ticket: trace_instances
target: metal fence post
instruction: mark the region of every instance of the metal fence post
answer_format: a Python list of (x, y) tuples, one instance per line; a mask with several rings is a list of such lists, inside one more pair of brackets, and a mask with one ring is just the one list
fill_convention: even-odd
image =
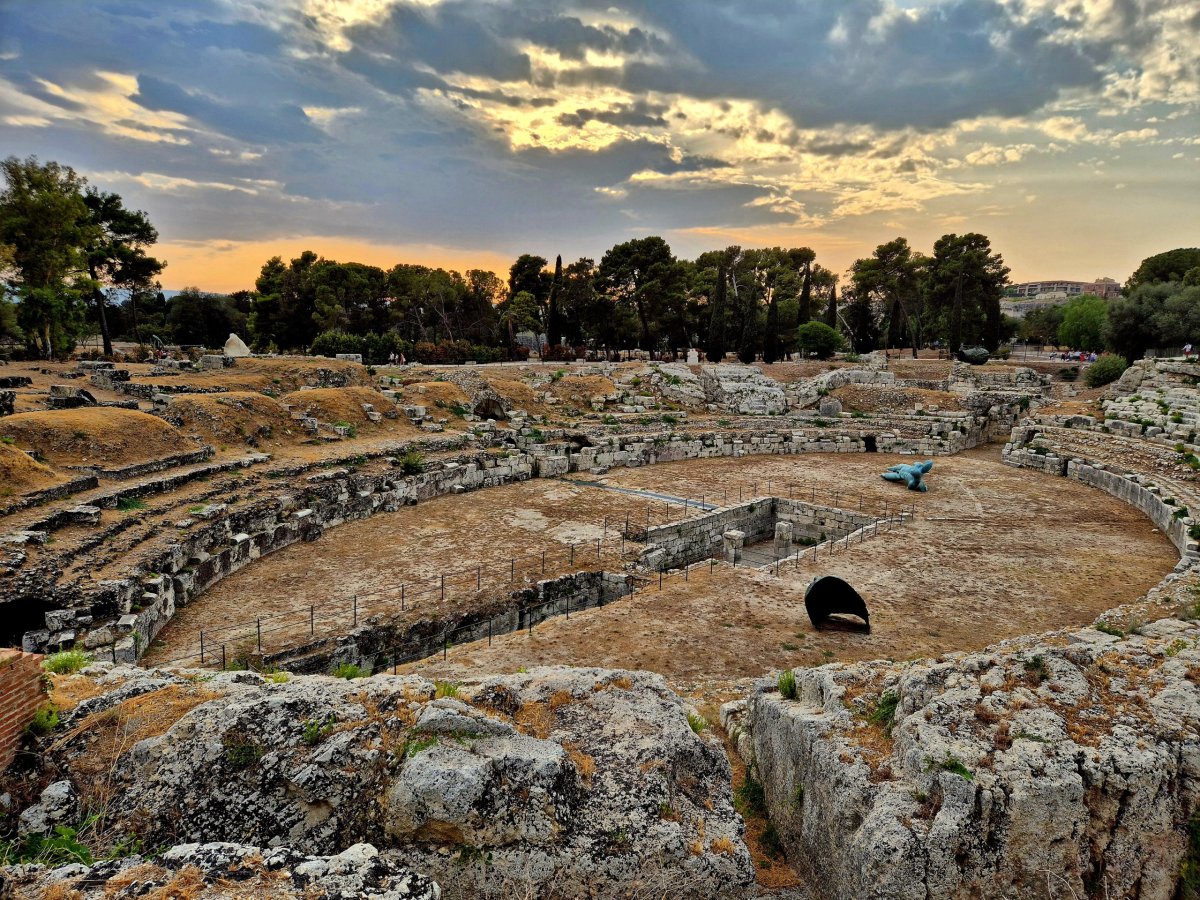
[(261, 638), (261, 618), (256, 619), (257, 635), (257, 648), (260, 655), (262, 651)]
[(569, 544), (569, 553), (570, 555), (569, 560), (569, 564), (573, 566), (574, 564), (574, 556), (575, 552), (574, 548), (574, 544)]
[(205, 656), (204, 633), (202, 628), (199, 633), (200, 641), (200, 659), (202, 666), (205, 662)]
[[(223, 643), (221, 646), (221, 665), (222, 671), (227, 670), (226, 653), (226, 645)], [(115, 660), (115, 651), (114, 653), (114, 662)], [(114, 645), (114, 652), (115, 650), (115, 643)]]
[(405, 609), (405, 586), (403, 583), (401, 586), (401, 599), (402, 611), (406, 610)]
[(541, 556), (541, 573), (545, 575), (546, 567), (546, 551), (543, 550)]
[(481, 566), (477, 566), (477, 591), (481, 590)]

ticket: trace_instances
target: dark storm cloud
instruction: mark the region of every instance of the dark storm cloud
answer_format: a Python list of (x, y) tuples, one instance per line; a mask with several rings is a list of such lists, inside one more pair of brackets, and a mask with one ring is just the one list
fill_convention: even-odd
[(561, 114), (557, 120), (559, 124), (575, 127), (582, 127), (592, 121), (596, 121), (625, 127), (662, 127), (667, 125), (667, 121), (663, 116), (669, 107), (640, 100), (630, 104), (623, 104), (610, 109), (601, 110), (581, 108), (571, 113)]

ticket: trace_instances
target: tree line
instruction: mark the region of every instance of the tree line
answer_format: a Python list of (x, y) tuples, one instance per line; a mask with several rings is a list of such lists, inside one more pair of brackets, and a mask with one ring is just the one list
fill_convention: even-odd
[[(530, 253), (517, 257), (505, 278), (482, 268), (460, 272), (403, 262), (390, 268), (326, 259), (310, 249), (287, 261), (275, 256), (264, 263), (252, 289), (222, 295), (189, 288), (168, 300), (157, 282), (165, 264), (149, 254), (159, 235), (144, 212), (126, 209), (119, 195), (94, 188), (67, 166), (11, 157), (1, 163), (6, 185), (0, 196), (0, 274), (5, 288), (0, 305), (0, 340), (16, 341), (41, 358), (65, 355), (87, 334), (100, 334), (106, 356), (114, 338), (217, 347), (234, 331), (259, 351), (360, 352), (374, 363), (396, 354), (428, 362), (520, 358), (532, 333), (544, 358), (571, 358), (585, 351), (611, 356), (634, 348), (664, 356), (700, 347), (709, 360), (775, 361), (797, 353), (823, 356), (845, 347), (863, 353), (884, 347), (998, 347), (1018, 334), (1062, 325), (1032, 314), (1025, 324), (1002, 316), (1000, 305), (1010, 270), (982, 233), (946, 234), (925, 254), (898, 237), (853, 263), (843, 279), (820, 263), (811, 247), (727, 248), (703, 253), (693, 260), (677, 257), (663, 237), (649, 236), (618, 243), (596, 260), (583, 257), (567, 264)], [(1128, 349), (1141, 340), (1151, 346), (1162, 332), (1130, 324), (1148, 302), (1165, 303), (1149, 269), (1130, 280), (1135, 291), (1105, 312), (1102, 341)]]

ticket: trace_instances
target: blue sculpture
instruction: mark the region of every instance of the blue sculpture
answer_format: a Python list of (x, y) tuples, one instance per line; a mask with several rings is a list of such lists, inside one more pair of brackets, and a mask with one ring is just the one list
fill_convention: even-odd
[(928, 487), (923, 480), (923, 476), (931, 470), (933, 465), (933, 459), (913, 464), (900, 464), (889, 467), (888, 471), (882, 474), (883, 479), (894, 482), (905, 482), (910, 490), (922, 492), (927, 492)]

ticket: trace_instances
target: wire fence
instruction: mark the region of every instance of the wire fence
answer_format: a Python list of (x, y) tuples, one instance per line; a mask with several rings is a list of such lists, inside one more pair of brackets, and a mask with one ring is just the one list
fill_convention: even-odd
[[(630, 543), (640, 552), (649, 528), (706, 514), (731, 504), (775, 496), (859, 512), (873, 519), (864, 529), (854, 529), (774, 563), (778, 575), (780, 563), (799, 566), (806, 557), (816, 561), (821, 555), (849, 549), (850, 534), (874, 534), (916, 514), (915, 503), (838, 490), (823, 494), (817, 486), (774, 479), (723, 486), (719, 494), (703, 494), (698, 498), (647, 499), (644, 515), (603, 518), (601, 538), (511, 558), (506, 563), (487, 563), (438, 573), (430, 579), (384, 582), (348, 598), (280, 611), (237, 622), (197, 629), (188, 643), (173, 648), (169, 656), (152, 651), (145, 660), (147, 664), (227, 668), (232, 659), (264, 658), (317, 644), (367, 623), (369, 619), (426, 612), (450, 601), (479, 600), (484, 593), (509, 595), (535, 586), (539, 580), (578, 571), (581, 565), (598, 569), (606, 562), (623, 568)], [(430, 647), (428, 640), (396, 645), (403, 659)], [(560, 600), (519, 608), (522, 621)], [(492, 634), (495, 615), (487, 620), (488, 636)], [(482, 627), (476, 621), (453, 630)], [(674, 576), (660, 571), (659, 582)], [(682, 569), (685, 579), (694, 563)], [(759, 569), (772, 560), (758, 560)], [(112, 654), (115, 661), (118, 651), (114, 641)], [(753, 549), (747, 561), (755, 561)]]

